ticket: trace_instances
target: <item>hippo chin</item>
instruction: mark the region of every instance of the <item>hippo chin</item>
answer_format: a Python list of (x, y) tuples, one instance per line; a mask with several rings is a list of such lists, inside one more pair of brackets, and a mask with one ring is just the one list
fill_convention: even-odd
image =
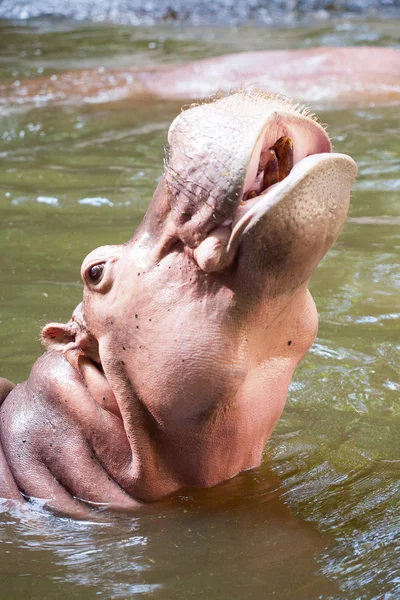
[(133, 238), (123, 245), (99, 247), (86, 257), (82, 264), (83, 300), (67, 324), (51, 323), (44, 328), (41, 336), (47, 352), (38, 359), (27, 382), (13, 388), (3, 381), (1, 415), (0, 495), (10, 498), (40, 497), (53, 508), (74, 512), (84, 501), (126, 508), (143, 501), (154, 501), (184, 486), (209, 487), (260, 464), (263, 449), (282, 412), (295, 367), (313, 343), (317, 330), (317, 311), (306, 285), (313, 271), (338, 236), (346, 218), (351, 186), (356, 178), (356, 165), (349, 156), (332, 153), (329, 138), (316, 119), (282, 100), (260, 93), (239, 92), (206, 104), (194, 106), (177, 117), (169, 131), (169, 157), (149, 209)]

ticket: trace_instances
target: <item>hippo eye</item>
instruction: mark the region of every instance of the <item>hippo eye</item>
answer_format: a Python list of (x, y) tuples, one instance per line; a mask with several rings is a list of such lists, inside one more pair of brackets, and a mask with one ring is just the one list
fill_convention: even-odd
[(88, 271), (88, 277), (91, 283), (95, 284), (99, 283), (102, 278), (104, 270), (104, 263), (99, 263), (101, 264), (93, 265)]

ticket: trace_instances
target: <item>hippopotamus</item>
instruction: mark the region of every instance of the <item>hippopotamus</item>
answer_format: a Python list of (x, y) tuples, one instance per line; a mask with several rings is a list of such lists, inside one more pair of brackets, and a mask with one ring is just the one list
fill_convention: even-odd
[(27, 381), (14, 387), (4, 379), (0, 383), (0, 496), (12, 499), (41, 498), (50, 508), (71, 513), (88, 504), (126, 509), (162, 498), (186, 486), (210, 487), (260, 465), (263, 450), (282, 412), (295, 368), (313, 343), (318, 327), (317, 309), (307, 286), (311, 275), (338, 236), (347, 216), (351, 188), (356, 176), (356, 163), (347, 155), (332, 152), (330, 138), (315, 116), (283, 99), (261, 92), (243, 90), (184, 110), (170, 125), (165, 168), (143, 221), (127, 243), (96, 248), (82, 261), (83, 298), (67, 323), (48, 323), (40, 333), (46, 350), (35, 363)]
[(130, 99), (138, 101), (147, 101), (149, 97), (173, 100), (195, 99), (199, 97), (205, 97), (218, 91), (227, 92), (244, 84), (295, 98), (299, 101), (323, 106), (348, 107), (373, 104), (378, 105), (398, 104), (400, 100), (400, 50), (388, 47), (358, 47), (321, 47), (292, 50), (266, 50), (233, 54), (199, 60), (180, 65), (160, 65), (156, 67), (128, 67), (112, 69), (87, 69), (79, 71), (67, 71), (47, 77), (41, 77), (17, 82), (18, 85), (2, 85), (0, 89), (4, 101), (13, 105), (17, 104), (53, 102), (66, 103), (76, 102), (99, 103)]

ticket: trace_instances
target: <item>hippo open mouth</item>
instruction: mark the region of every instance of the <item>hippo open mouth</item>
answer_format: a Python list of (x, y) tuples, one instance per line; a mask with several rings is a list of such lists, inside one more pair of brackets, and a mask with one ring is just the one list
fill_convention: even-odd
[(253, 183), (248, 190), (245, 190), (242, 202), (255, 198), (265, 192), (271, 186), (281, 181), (289, 174), (293, 167), (294, 163), (293, 143), (292, 139), (286, 136), (282, 136), (276, 141), (274, 145), (265, 151), (261, 152), (257, 172), (257, 176)]
[[(167, 248), (178, 239), (191, 249), (200, 268), (207, 272), (218, 271), (232, 264), (248, 228), (252, 228), (261, 219), (275, 240), (285, 221), (286, 243), (275, 244), (274, 256), (288, 254), (288, 239), (298, 239), (300, 230), (308, 228), (305, 221), (323, 224), (320, 218), (333, 199), (332, 190), (338, 186), (337, 193), (343, 195), (348, 187), (349, 178), (354, 178), (354, 162), (345, 155), (333, 153), (330, 140), (325, 130), (313, 115), (281, 98), (276, 98), (264, 93), (240, 92), (211, 103), (200, 105), (182, 113), (171, 125), (169, 133), (170, 152), (166, 166), (165, 182), (167, 186), (170, 224), (161, 243)], [(339, 176), (347, 172), (341, 183)]]
[[(318, 137), (315, 138), (315, 147), (310, 148), (309, 144), (304, 150), (301, 140), (297, 140), (295, 154), (293, 138), (283, 135), (270, 146), (271, 140), (271, 133), (266, 132), (261, 148), (259, 143), (255, 148), (246, 176), (242, 197), (236, 215), (236, 220), (242, 216), (275, 186), (288, 177), (294, 167), (300, 164), (306, 157), (322, 153), (331, 153), (330, 143), (326, 145), (326, 141)], [(295, 138), (300, 137), (296, 131)], [(297, 166), (296, 175), (298, 170)]]

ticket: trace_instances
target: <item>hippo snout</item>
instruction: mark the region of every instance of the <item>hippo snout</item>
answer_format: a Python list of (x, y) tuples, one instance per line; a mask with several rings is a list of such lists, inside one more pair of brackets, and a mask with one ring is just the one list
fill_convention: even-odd
[(272, 97), (264, 93), (243, 93), (234, 94), (212, 103), (202, 104), (180, 114), (171, 125), (168, 138), (170, 150), (166, 168), (166, 183), (171, 204), (175, 213), (175, 223), (178, 235), (189, 247), (196, 247), (211, 230), (225, 222), (233, 221), (240, 204), (248, 201), (285, 177), (290, 171), (292, 166), (308, 155), (332, 151), (328, 135), (315, 118), (284, 100)]

